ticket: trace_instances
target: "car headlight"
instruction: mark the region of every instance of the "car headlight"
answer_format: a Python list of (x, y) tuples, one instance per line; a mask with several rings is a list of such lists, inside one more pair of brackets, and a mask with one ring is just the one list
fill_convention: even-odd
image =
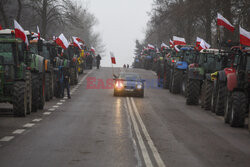
[(140, 84), (139, 83), (136, 87), (138, 88), (136, 89), (142, 89), (142, 85)]
[(123, 88), (124, 86), (122, 82), (116, 82), (115, 87), (119, 89)]

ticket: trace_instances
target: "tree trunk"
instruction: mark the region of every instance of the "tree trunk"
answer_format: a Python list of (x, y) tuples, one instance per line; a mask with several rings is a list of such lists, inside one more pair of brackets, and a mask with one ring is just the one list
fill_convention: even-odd
[(18, 23), (20, 20), (22, 9), (22, 4), (21, 0), (17, 0), (18, 4), (18, 9), (17, 16), (16, 16)]

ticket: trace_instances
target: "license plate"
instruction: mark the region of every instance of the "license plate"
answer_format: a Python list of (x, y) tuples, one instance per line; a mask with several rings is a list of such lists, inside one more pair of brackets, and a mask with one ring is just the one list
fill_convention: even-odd
[(133, 92), (132, 91), (134, 90), (132, 89), (125, 89), (125, 91)]

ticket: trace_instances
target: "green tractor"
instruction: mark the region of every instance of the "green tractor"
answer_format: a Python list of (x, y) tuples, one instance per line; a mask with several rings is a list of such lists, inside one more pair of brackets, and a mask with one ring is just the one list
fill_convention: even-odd
[[(31, 93), (32, 101), (32, 106), (30, 107), (32, 112), (36, 112), (39, 109), (43, 109), (43, 108), (45, 104), (45, 100), (44, 91), (45, 87), (44, 74), (44, 58), (40, 56), (35, 52), (29, 49), (25, 49), (27, 50), (24, 50), (26, 57), (24, 60), (24, 64), (28, 67), (31, 73), (31, 84), (30, 84), (32, 89)], [(15, 39), (15, 31), (10, 29), (3, 29), (5, 30), (0, 30), (0, 38), (9, 39)], [(25, 31), (26, 34), (29, 39), (31, 38), (31, 34), (29, 31)], [(41, 45), (38, 45), (36, 51), (37, 49), (37, 52), (42, 50)]]
[(211, 75), (210, 74), (215, 72), (216, 71), (221, 69), (220, 56), (222, 54), (220, 54), (218, 49), (205, 49), (200, 52), (200, 53), (197, 58), (197, 63), (190, 64), (188, 68), (187, 90), (186, 97), (186, 104), (191, 105), (195, 105), (199, 104), (200, 95), (201, 93), (201, 106), (205, 108), (206, 110), (210, 109), (211, 105), (211, 98), (213, 86), (213, 83), (211, 79)]
[(24, 43), (20, 40), (16, 39), (0, 39), (0, 103), (8, 103), (13, 104), (13, 112), (15, 116), (23, 117), (30, 113), (32, 109), (32, 99), (31, 78), (31, 74), (30, 69), (25, 62), (29, 58), (27, 53), (25, 47)]

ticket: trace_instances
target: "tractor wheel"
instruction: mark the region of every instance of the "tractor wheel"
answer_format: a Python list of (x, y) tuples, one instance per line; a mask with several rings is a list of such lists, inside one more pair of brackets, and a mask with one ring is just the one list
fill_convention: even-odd
[(223, 82), (219, 82), (218, 85), (218, 91), (216, 103), (215, 110), (216, 115), (223, 116), (224, 116), (224, 112), (226, 97), (226, 90), (227, 88), (225, 83)]
[(226, 98), (225, 110), (224, 115), (224, 122), (226, 123), (230, 123), (230, 119), (232, 112), (232, 98), (231, 94), (228, 93), (227, 97)]
[(13, 112), (15, 116), (21, 117), (25, 117), (27, 113), (27, 90), (26, 83), (23, 81), (16, 81), (18, 82), (14, 83), (13, 94)]
[(200, 102), (201, 108), (204, 108), (205, 94), (205, 88), (206, 84), (205, 86), (206, 82), (203, 82), (201, 88), (201, 104)]
[(181, 88), (181, 94), (185, 97), (187, 97), (187, 76), (186, 75), (182, 77)]
[(187, 89), (186, 93), (187, 91), (186, 104), (189, 105), (197, 105), (199, 104), (199, 100), (200, 86), (200, 80), (190, 79), (188, 79), (187, 85)]
[(214, 114), (215, 112), (216, 105), (218, 90), (217, 85), (217, 81), (214, 81), (212, 94), (211, 101), (211, 110)]
[(53, 99), (54, 93), (54, 78), (53, 73), (50, 73), (50, 82), (49, 86), (50, 90), (49, 89), (50, 93), (50, 99)]
[(45, 100), (48, 101), (50, 100), (50, 82), (51, 78), (50, 80), (50, 74), (49, 73), (45, 73)]
[(27, 114), (31, 114), (32, 106), (32, 84), (31, 77), (31, 73), (30, 71), (26, 71), (26, 75), (25, 78), (26, 82), (27, 96)]
[(165, 84), (164, 88), (169, 89), (170, 83), (170, 76), (171, 78), (170, 70), (171, 69), (167, 68), (164, 80), (165, 82), (164, 86)]
[(40, 74), (39, 83), (39, 103), (38, 107), (39, 109), (43, 109), (45, 104), (45, 78), (44, 74)]
[(211, 108), (211, 103), (213, 88), (213, 82), (207, 80), (203, 83), (205, 83), (204, 85), (204, 89), (203, 93), (204, 91), (203, 102), (203, 106), (205, 110), (210, 110)]
[(245, 122), (245, 118), (247, 114), (248, 110), (248, 99), (244, 92), (237, 91), (232, 93), (232, 108), (230, 121), (230, 125), (233, 127), (243, 127)]
[(39, 103), (39, 90), (40, 92), (39, 87), (39, 78), (38, 74), (32, 74), (32, 112), (37, 112)]
[(171, 87), (171, 92), (175, 94), (181, 93), (180, 92), (180, 87), (182, 76), (182, 71), (177, 69), (175, 69), (173, 73), (173, 75)]

